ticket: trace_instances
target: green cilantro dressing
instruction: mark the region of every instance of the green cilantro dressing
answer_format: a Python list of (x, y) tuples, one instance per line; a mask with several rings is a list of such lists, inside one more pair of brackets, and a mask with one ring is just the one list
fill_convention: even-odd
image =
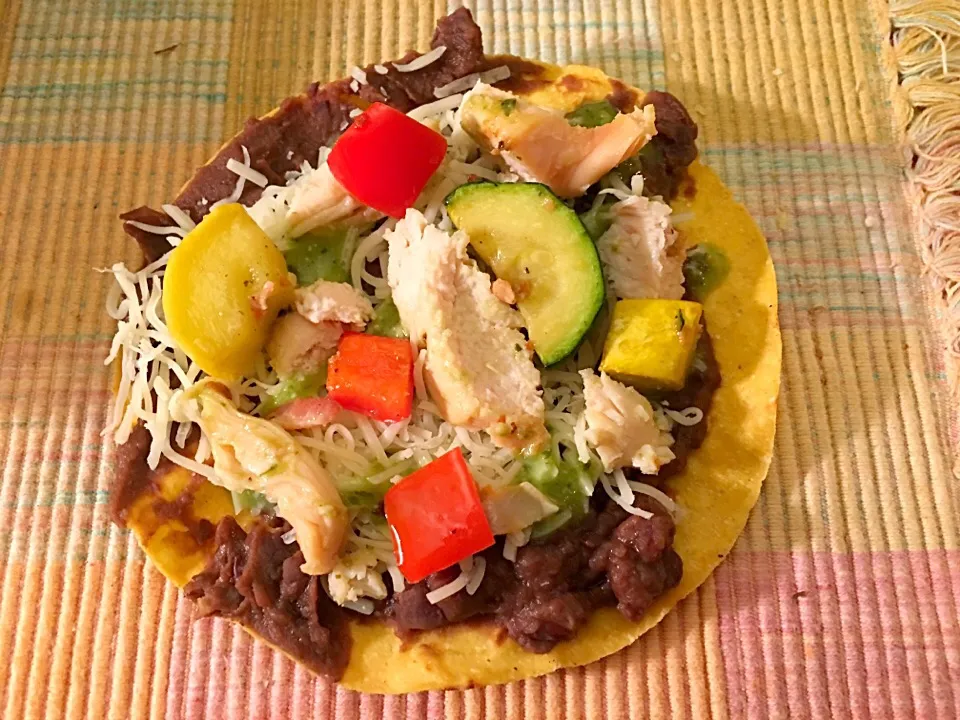
[(703, 302), (709, 294), (725, 280), (730, 270), (730, 263), (725, 253), (716, 245), (709, 243), (701, 243), (690, 249), (683, 267), (683, 271), (687, 290), (697, 301)]
[(588, 103), (582, 105), (565, 116), (570, 125), (592, 128), (611, 123), (618, 113), (618, 111), (608, 100), (603, 100), (598, 102)]
[(354, 249), (356, 235), (345, 229), (334, 228), (314, 231), (306, 234), (296, 240), (291, 248), (284, 253), (288, 269), (296, 275), (299, 286), (304, 287), (320, 280), (334, 282), (348, 282), (350, 278), (350, 263)]
[(406, 338), (408, 337), (402, 325), (397, 307), (391, 298), (387, 298), (375, 309), (374, 316), (370, 323), (366, 329), (366, 333), (379, 336), (395, 338)]
[(312, 374), (297, 374), (283, 381), (261, 402), (256, 411), (259, 416), (265, 417), (287, 403), (300, 398), (317, 396), (324, 389), (326, 380), (326, 366)]
[(533, 537), (543, 537), (561, 528), (569, 522), (581, 519), (586, 513), (592, 489), (602, 471), (598, 463), (583, 466), (577, 458), (575, 451), (568, 449), (560, 461), (549, 451), (524, 459), (522, 468), (514, 482), (529, 482), (560, 508), (558, 512), (533, 525)]

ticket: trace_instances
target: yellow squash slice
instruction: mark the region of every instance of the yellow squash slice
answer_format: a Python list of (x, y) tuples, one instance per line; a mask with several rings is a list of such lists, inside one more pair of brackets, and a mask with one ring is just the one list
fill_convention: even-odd
[(291, 302), (293, 286), (289, 278), (284, 257), (274, 244), (239, 204), (228, 204), (214, 209), (195, 229), (191, 230), (171, 255), (164, 278), (163, 309), (170, 333), (177, 344), (205, 373), (222, 380), (231, 381), (252, 373), (271, 326), (280, 310)]
[(614, 307), (610, 330), (606, 340), (600, 369), (612, 377), (639, 390), (680, 390), (684, 385), (700, 333), (700, 321), (703, 308), (699, 303), (679, 300), (655, 299), (627, 299), (618, 301)]

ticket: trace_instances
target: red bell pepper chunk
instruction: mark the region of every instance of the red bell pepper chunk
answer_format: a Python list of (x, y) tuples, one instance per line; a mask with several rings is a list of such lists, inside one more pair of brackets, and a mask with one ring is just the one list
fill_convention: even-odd
[(460, 449), (456, 448), (400, 481), (385, 494), (384, 506), (393, 541), (394, 551), (400, 571), (409, 582), (417, 582), (430, 575), (493, 545), (494, 537), (483, 509), (477, 487)]
[(355, 333), (347, 333), (340, 340), (337, 352), (329, 361), (326, 385), (328, 397), (338, 403), (344, 408), (364, 414), (381, 421), (399, 421), (411, 415), (414, 392), (413, 369), (414, 363), (413, 350), (408, 340)]
[(446, 153), (447, 143), (443, 136), (397, 110), (381, 103), (374, 103), (357, 117), (332, 148), (327, 161), (329, 169), (338, 182), (357, 200), (392, 217), (402, 218), (407, 208), (412, 207), (427, 182), (440, 165)]

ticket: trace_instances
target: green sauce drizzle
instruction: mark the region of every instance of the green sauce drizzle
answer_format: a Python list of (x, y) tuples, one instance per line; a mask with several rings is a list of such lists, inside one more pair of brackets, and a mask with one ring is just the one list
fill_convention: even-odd
[(683, 269), (687, 290), (698, 302), (703, 302), (708, 295), (725, 280), (730, 270), (730, 262), (723, 250), (711, 243), (700, 243), (689, 250)]
[(607, 100), (603, 100), (598, 102), (588, 103), (582, 105), (565, 116), (570, 125), (592, 128), (604, 125), (613, 121), (618, 113), (617, 109)]

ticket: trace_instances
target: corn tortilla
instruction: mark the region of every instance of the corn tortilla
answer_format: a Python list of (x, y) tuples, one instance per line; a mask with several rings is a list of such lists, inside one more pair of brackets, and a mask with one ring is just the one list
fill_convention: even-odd
[[(385, 623), (373, 620), (351, 621), (352, 646), (350, 659), (341, 683), (349, 689), (379, 693), (400, 693), (501, 683), (589, 663), (622, 649), (659, 622), (681, 599), (697, 588), (732, 549), (758, 496), (771, 461), (781, 369), (781, 341), (778, 323), (776, 278), (765, 239), (748, 214), (710, 169), (696, 161), (688, 170), (695, 192), (681, 192), (672, 207), (682, 221), (675, 223), (687, 248), (706, 241), (723, 250), (730, 262), (730, 274), (705, 298), (704, 311), (722, 380), (713, 398), (704, 444), (692, 454), (685, 470), (667, 484), (683, 513), (677, 524), (674, 548), (683, 560), (682, 582), (659, 599), (640, 622), (631, 622), (612, 607), (597, 611), (573, 639), (542, 655), (525, 651), (492, 623), (466, 623), (420, 633), (415, 640), (402, 642)], [(182, 523), (157, 516), (152, 503), (175, 498), (192, 479), (187, 471), (176, 467), (158, 481), (158, 495), (142, 494), (131, 507), (127, 522), (151, 561), (166, 577), (181, 587), (203, 568), (215, 548), (198, 545)], [(561, 67), (535, 63), (544, 68), (543, 83), (523, 94), (532, 102), (567, 112), (582, 104), (603, 99), (615, 89), (608, 77), (597, 69), (576, 65)], [(215, 522), (235, 512), (228, 491), (200, 480), (192, 509), (194, 517)], [(252, 518), (242, 512), (237, 521), (247, 528)]]

